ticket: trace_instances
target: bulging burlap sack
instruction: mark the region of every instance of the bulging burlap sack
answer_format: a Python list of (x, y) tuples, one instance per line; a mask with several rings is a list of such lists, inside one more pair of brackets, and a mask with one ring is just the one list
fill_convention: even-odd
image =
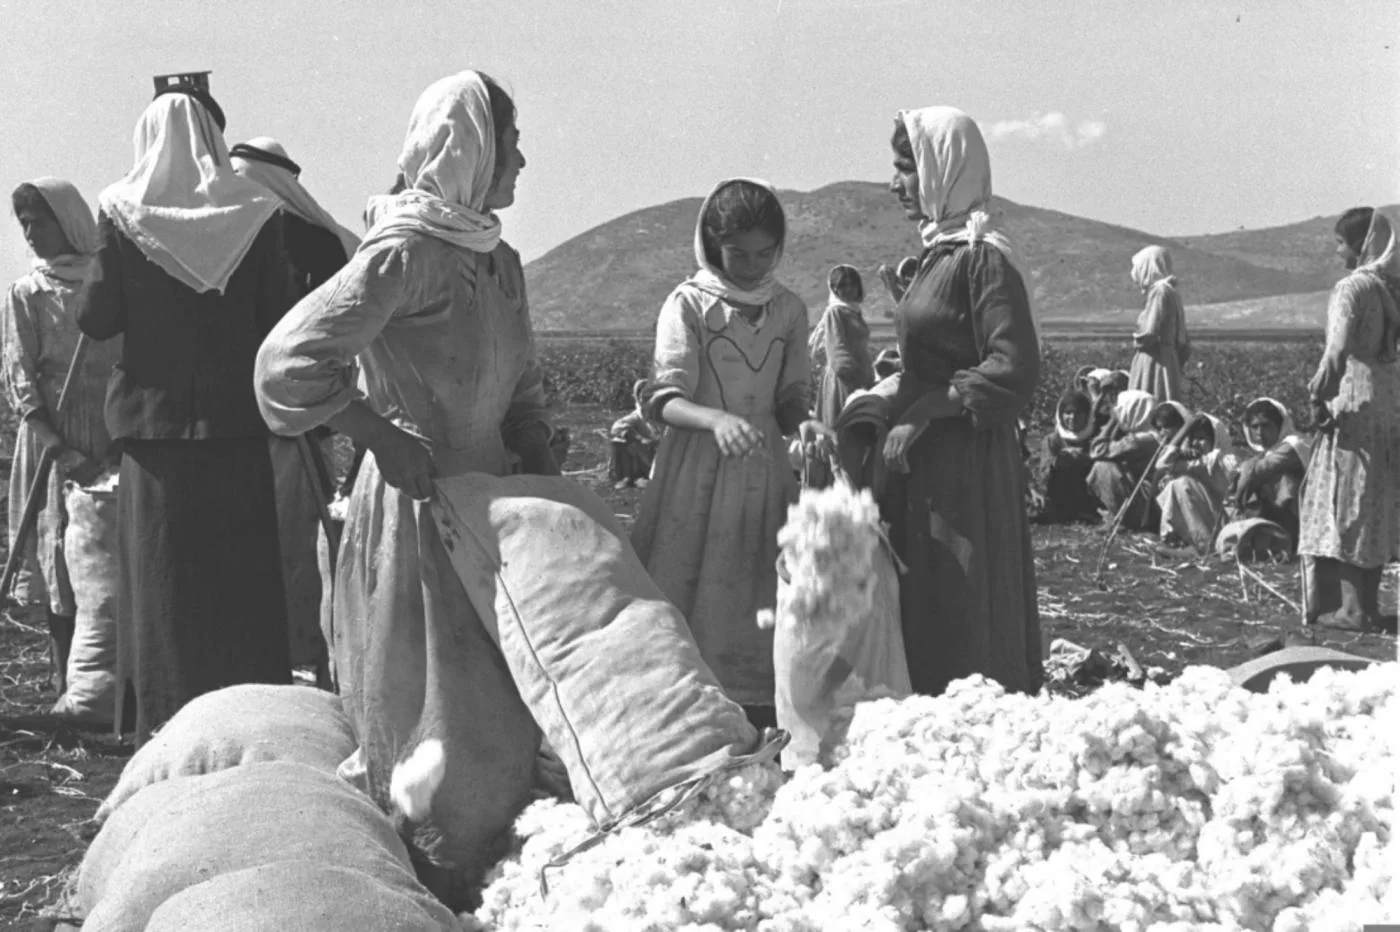
[(777, 748), (760, 747), (760, 738), (739, 705), (728, 699), (701, 656), (684, 618), (652, 581), (608, 507), (599, 497), (567, 478), (536, 476), (495, 477), (470, 474), (439, 480), (433, 511), (454, 568), (489, 632), (496, 638), (522, 697), (568, 772), (574, 795), (600, 829), (606, 829), (661, 792), (725, 770), (756, 754), (776, 754)]
[(117, 603), (119, 576), (116, 531), (116, 496), (114, 475), (90, 489), (68, 483), (64, 493), (68, 520), (64, 533), (64, 556), (76, 610), (73, 639), (66, 669), (66, 689), (53, 708), (53, 714), (97, 722), (112, 722), (115, 705), (115, 674), (117, 643)]
[(288, 761), (308, 765), (334, 775), (338, 766), (357, 749), (350, 720), (343, 712), (338, 696), (304, 686), (244, 684), (201, 695), (182, 708), (127, 764), (118, 782), (95, 815), (99, 821), (107, 818), (145, 786), (174, 777), (207, 774), (255, 762)]
[[(415, 880), (406, 849), (389, 820), (368, 798), (327, 771), (303, 764), (275, 761), (228, 769), (215, 774), (171, 779), (146, 787), (113, 814), (91, 845), (78, 871), (77, 904), (86, 915), (83, 932), (128, 932), (145, 929), (156, 910), (179, 893), (233, 873), (294, 862), (358, 872), (418, 903), (428, 913), (434, 901)], [(254, 928), (239, 921), (240, 900), (230, 898), (221, 905), (230, 928)], [(254, 917), (293, 906), (281, 900), (262, 905), (250, 904)], [(272, 928), (315, 928), (288, 921)], [(309, 887), (300, 893), (308, 901), (321, 895)], [(368, 923), (350, 928), (395, 928)], [(184, 928), (210, 928), (200, 921)], [(208, 900), (198, 895), (195, 906)]]

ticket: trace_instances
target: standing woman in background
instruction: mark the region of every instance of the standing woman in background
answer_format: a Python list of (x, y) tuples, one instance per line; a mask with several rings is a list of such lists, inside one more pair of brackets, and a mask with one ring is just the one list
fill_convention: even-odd
[(850, 265), (838, 265), (831, 270), (828, 281), (830, 294), (828, 305), (809, 339), (809, 349), (814, 360), (824, 353), (825, 361), (815, 412), (816, 420), (832, 429), (851, 392), (871, 387), (874, 374), (869, 344), (870, 330), (860, 308), (865, 296), (863, 283), (859, 271)]
[(76, 605), (62, 551), (67, 516), (64, 498), (65, 479), (86, 486), (105, 470), (112, 445), (103, 419), (106, 384), (121, 344), (87, 345), (70, 389), (65, 410), (58, 412), (60, 394), (81, 337), (76, 316), (77, 301), (98, 245), (96, 225), (87, 202), (71, 183), (47, 176), (21, 185), (12, 193), (12, 206), (34, 258), (32, 271), (11, 284), (0, 321), (0, 348), (4, 352), (0, 378), (9, 406), (20, 419), (11, 470), (9, 498), (9, 541), (11, 549), (43, 451), (50, 450), (56, 459), (46, 487), (39, 490), (45, 503), (25, 549), (38, 557), (38, 573), (28, 566), (19, 578), (14, 596), (22, 605), (45, 600), (58, 694), (65, 692), (67, 659), (74, 632)]
[(106, 418), (110, 435), (122, 443), (118, 514), (124, 587), (119, 615), (118, 722), (130, 689), (134, 693), (136, 741), (139, 745), (192, 698), (226, 686), (248, 682), (289, 683), (291, 670), (268, 432), (253, 393), (253, 361), (263, 337), (296, 299), (274, 195), (233, 172), (222, 134), (222, 113), (206, 91), (186, 88), (158, 94), (136, 126), (134, 168), (100, 195), (99, 252), (78, 311), (79, 327), (95, 341), (124, 336), (122, 352), (107, 395)]
[(1042, 683), (1042, 652), (1029, 522), (1024, 502), (1026, 480), (1017, 433), (1018, 416), (1031, 402), (1040, 374), (1039, 344), (1025, 281), (1009, 259), (1010, 244), (990, 228), (991, 171), (986, 146), (975, 121), (950, 106), (900, 112), (892, 140), (895, 171), (891, 187), (909, 219), (917, 222), (925, 249), (916, 275), (895, 311), (903, 371), (891, 407), (884, 453), (893, 473), (881, 503), (896, 551), (911, 570), (900, 579), (903, 631), (913, 686), (920, 693), (939, 694), (955, 679), (981, 673), (1013, 691), (1036, 692)]
[(1139, 317), (1133, 340), (1136, 350), (1130, 369), (1128, 389), (1149, 393), (1159, 402), (1179, 400), (1181, 396), (1182, 368), (1189, 358), (1191, 350), (1183, 308), (1169, 254), (1162, 246), (1149, 246), (1135, 254), (1132, 261), (1132, 279), (1146, 295), (1146, 305)]
[(1336, 224), (1337, 253), (1350, 273), (1334, 287), (1328, 307), (1325, 354), (1309, 385), (1314, 421), (1320, 426), (1303, 487), (1298, 552), (1304, 557), (1306, 622), (1361, 632), (1384, 625), (1379, 614), (1379, 588), (1385, 564), (1400, 555), (1400, 391), (1400, 364), (1397, 360), (1397, 342), (1400, 338), (1400, 259), (1391, 223), (1379, 212), (1365, 207), (1348, 210)]

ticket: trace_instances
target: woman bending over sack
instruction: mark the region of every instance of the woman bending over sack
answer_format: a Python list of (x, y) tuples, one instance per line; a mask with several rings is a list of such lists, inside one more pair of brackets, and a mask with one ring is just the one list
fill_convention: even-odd
[[(474, 472), (502, 476), (517, 472), (557, 475), (519, 256), (502, 238), (496, 210), (511, 206), (523, 165), (514, 102), (491, 78), (471, 70), (435, 82), (419, 97), (398, 163), (405, 185), (401, 193), (373, 198), (368, 212), (375, 221), (348, 265), (298, 304), (269, 335), (257, 358), (256, 385), (262, 413), (276, 433), (294, 436), (326, 423), (367, 448), (351, 495), (337, 566), (333, 611), (335, 664), (346, 710), (354, 721), (370, 795), (386, 807), (396, 753), (416, 735), (449, 722), (447, 779), (433, 800), (432, 817), (451, 827), (483, 808), (506, 813), (528, 796), (540, 734), (458, 577), (430, 513), (435, 478)], [(431, 862), (453, 871), (485, 853), (451, 849), (451, 840), (420, 835), (417, 842)], [(496, 799), (461, 773), (477, 759), (518, 798)], [(357, 389), (357, 357), (366, 391)]]
[(123, 446), (117, 510), (123, 569), (118, 651), (120, 714), (127, 684), (134, 690), (136, 741), (142, 743), (189, 700), (205, 692), (245, 682), (289, 683), (291, 673), (273, 477), (267, 433), (252, 391), (253, 359), (264, 336), (296, 299), (275, 195), (233, 172), (222, 133), (223, 113), (204, 90), (163, 90), (146, 109), (135, 131), (135, 167), (101, 195), (100, 248), (78, 311), (79, 327), (94, 340), (125, 339), (107, 397), (106, 420), (110, 435)]
[[(0, 323), (0, 348), (4, 353), (0, 379), (8, 403), (19, 419), (10, 479), (8, 525), (12, 550), (31, 486), (45, 449), (56, 459), (46, 486), (38, 490), (44, 505), (26, 543), (27, 558), (14, 590), (20, 605), (45, 602), (58, 701), (54, 712), (107, 717), (112, 712), (111, 667), (96, 674), (105, 684), (95, 696), (87, 683), (82, 695), (68, 696), (67, 666), (78, 609), (73, 583), (82, 586), (87, 580), (75, 580), (66, 560), (64, 542), (69, 516), (66, 499), (69, 494), (87, 495), (82, 489), (115, 465), (115, 453), (103, 417), (107, 383), (120, 350), (120, 341), (85, 346), (62, 412), (57, 405), (81, 335), (75, 315), (81, 287), (98, 248), (97, 228), (88, 204), (72, 183), (48, 176), (20, 185), (12, 194), (12, 206), (34, 258), (32, 270), (10, 285)], [(102, 516), (110, 527), (86, 529), (96, 539), (111, 541), (116, 522), (112, 509), (91, 507), (85, 513)]]

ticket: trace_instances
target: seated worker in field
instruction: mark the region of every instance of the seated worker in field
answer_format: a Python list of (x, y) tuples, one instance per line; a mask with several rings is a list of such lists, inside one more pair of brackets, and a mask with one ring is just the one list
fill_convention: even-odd
[(1058, 401), (1056, 413), (1056, 428), (1042, 442), (1037, 481), (1044, 489), (1044, 501), (1035, 521), (1044, 524), (1081, 521), (1098, 522), (1098, 502), (1088, 490), (1088, 477), (1094, 462), (1089, 451), (1094, 434), (1093, 403), (1086, 392), (1071, 389)]
[[(1139, 530), (1151, 527), (1153, 515), (1153, 502), (1148, 490), (1140, 482), (1158, 449), (1158, 440), (1149, 427), (1154, 400), (1144, 392), (1125, 391), (1117, 395), (1113, 407), (1107, 410), (1106, 420), (1096, 431), (1090, 444), (1090, 456), (1093, 462), (1088, 475), (1088, 490), (1110, 519), (1123, 510), (1122, 528), (1129, 530)], [(1132, 505), (1124, 510), (1131, 497)]]
[(660, 431), (646, 416), (643, 409), (647, 380), (637, 380), (633, 385), (634, 410), (615, 421), (609, 430), (609, 440), (612, 450), (610, 477), (616, 490), (629, 487), (645, 488), (648, 484)]
[(1244, 431), (1246, 440), (1254, 455), (1240, 462), (1233, 489), (1233, 502), (1241, 517), (1257, 517), (1276, 523), (1285, 530), (1296, 548), (1299, 529), (1299, 493), (1311, 451), (1308, 441), (1298, 435), (1286, 406), (1273, 398), (1261, 397), (1251, 402), (1244, 411)]
[(1172, 443), (1178, 432), (1182, 430), (1192, 415), (1180, 402), (1166, 401), (1157, 405), (1152, 414), (1151, 427), (1161, 446), (1166, 447)]
[(1091, 365), (1085, 365), (1077, 369), (1069, 389), (1082, 391), (1088, 394), (1089, 390), (1088, 382), (1088, 378), (1091, 373), (1095, 372), (1098, 367)]
[(1225, 518), (1224, 507), (1235, 465), (1231, 441), (1223, 422), (1211, 415), (1200, 413), (1191, 419), (1180, 442), (1168, 445), (1160, 454), (1157, 472), (1158, 492), (1156, 500), (1161, 513), (1159, 532), (1163, 543), (1172, 547), (1191, 546), (1202, 551), (1209, 548)]

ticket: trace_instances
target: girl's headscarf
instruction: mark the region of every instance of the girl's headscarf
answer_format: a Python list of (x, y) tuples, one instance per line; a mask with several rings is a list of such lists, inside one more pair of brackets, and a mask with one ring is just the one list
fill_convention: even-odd
[[(809, 356), (815, 359), (824, 348), (827, 325), (831, 316), (844, 309), (864, 321), (861, 310), (862, 301), (849, 302), (837, 295), (834, 285), (829, 283), (828, 303), (817, 325), (810, 330), (808, 343)], [(833, 269), (829, 279), (839, 271), (848, 269), (855, 273), (853, 266), (839, 265)]]
[(364, 245), (415, 233), (436, 238), (477, 253), (490, 253), (501, 240), (501, 222), (494, 212), (483, 205), (495, 177), (496, 131), (487, 87), (478, 72), (469, 70), (437, 81), (424, 91), (415, 105), (398, 165), (407, 187), (399, 194), (370, 197), (365, 216), (372, 225), (364, 238)]
[[(1262, 396), (1250, 402), (1245, 408), (1247, 421), (1249, 411), (1260, 406), (1268, 406), (1279, 414), (1281, 421), (1278, 440), (1274, 446), (1286, 445), (1292, 448), (1304, 463), (1308, 463), (1312, 445), (1298, 434), (1290, 412), (1284, 404), (1271, 397)], [(1247, 445), (1256, 453), (1267, 452), (1264, 448), (1249, 438), (1248, 429), (1244, 432)]]
[(1132, 257), (1132, 279), (1137, 286), (1146, 291), (1159, 281), (1164, 281), (1171, 285), (1175, 283), (1170, 255), (1165, 248), (1156, 245), (1145, 247)]
[(1203, 412), (1199, 415), (1205, 418), (1211, 425), (1214, 437), (1214, 444), (1213, 451), (1222, 457), (1230, 456), (1233, 452), (1233, 442), (1226, 424), (1220, 419), (1213, 415)]
[(1380, 286), (1385, 319), (1381, 350), (1378, 356), (1382, 362), (1391, 362), (1397, 358), (1397, 343), (1400, 339), (1400, 245), (1391, 223), (1379, 210), (1373, 210), (1369, 229), (1362, 246), (1357, 267), (1352, 274), (1367, 277)]
[(1191, 422), (1193, 415), (1182, 403), (1173, 400), (1162, 402), (1154, 407), (1152, 414), (1155, 416), (1156, 412), (1162, 408), (1167, 407), (1172, 408), (1181, 418), (1183, 427)]
[(1063, 414), (1075, 400), (1076, 396), (1091, 404), (1090, 400), (1086, 394), (1077, 391), (1068, 393), (1057, 402), (1055, 420), (1056, 432), (1061, 439), (1073, 443), (1082, 443), (1088, 440), (1094, 432), (1096, 427), (1091, 410), (1086, 418), (1083, 427), (1076, 431), (1067, 428), (1063, 422)]
[(1090, 365), (1083, 365), (1076, 372), (1073, 381), (1074, 387), (1087, 390), (1088, 386), (1088, 379), (1091, 374), (1095, 372), (1097, 367)]
[(134, 166), (127, 176), (100, 193), (99, 204), (118, 228), (157, 266), (195, 291), (222, 293), (264, 225), (280, 207), (277, 197), (258, 184), (234, 173), (222, 134), (206, 108), (187, 94), (165, 94), (148, 104), (134, 132)]
[(767, 182), (751, 178), (733, 178), (720, 182), (705, 199), (697, 216), (694, 238), (694, 253), (699, 270), (686, 283), (731, 303), (758, 306), (766, 305), (786, 289), (777, 280), (774, 274), (782, 258), (784, 246), (783, 241), (778, 243), (770, 272), (756, 288), (747, 291), (740, 289), (725, 278), (723, 269), (710, 263), (705, 253), (703, 237), (703, 219), (714, 198), (723, 187), (735, 181), (743, 181), (765, 188), (777, 199), (776, 190)]
[(326, 229), (340, 240), (347, 258), (353, 255), (359, 244), (359, 237), (341, 225), (316, 201), (299, 180), (300, 169), (287, 155), (286, 151), (276, 140), (269, 137), (258, 137), (236, 146), (231, 150), (231, 161), (235, 171), (242, 176), (256, 182), (277, 195), (291, 213), (312, 224)]
[(1156, 405), (1154, 396), (1145, 392), (1134, 390), (1125, 390), (1118, 395), (1114, 409), (1116, 421), (1125, 432), (1134, 433), (1149, 429), (1151, 417)]
[(72, 285), (81, 283), (84, 279), (99, 245), (97, 227), (89, 206), (75, 186), (65, 180), (45, 176), (26, 183), (37, 189), (53, 213), (73, 252), (48, 259), (34, 258), (32, 268), (39, 273), (40, 287), (50, 291), (64, 284)]

